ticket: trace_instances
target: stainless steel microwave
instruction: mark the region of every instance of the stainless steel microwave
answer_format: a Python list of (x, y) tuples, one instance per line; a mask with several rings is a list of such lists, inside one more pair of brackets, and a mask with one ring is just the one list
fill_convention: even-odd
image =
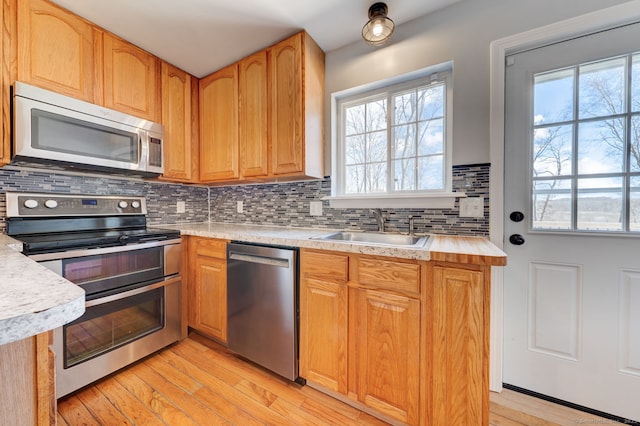
[(164, 130), (163, 125), (36, 87), (18, 81), (13, 86), (14, 142), (13, 159), (68, 165), (86, 169), (113, 170), (145, 176), (162, 174), (163, 170), (163, 140)]

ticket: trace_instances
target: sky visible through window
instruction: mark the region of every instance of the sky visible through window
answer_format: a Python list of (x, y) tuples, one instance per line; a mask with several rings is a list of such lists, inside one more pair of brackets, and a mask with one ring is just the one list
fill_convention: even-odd
[(534, 75), (533, 141), (531, 162), (533, 229), (588, 231), (640, 232), (640, 54), (612, 58)]
[(345, 105), (343, 121), (345, 176), (344, 194), (367, 194), (418, 191), (442, 191), (445, 187), (445, 108), (446, 87), (445, 83), (438, 82), (399, 91), (391, 91), (361, 100), (356, 100)]

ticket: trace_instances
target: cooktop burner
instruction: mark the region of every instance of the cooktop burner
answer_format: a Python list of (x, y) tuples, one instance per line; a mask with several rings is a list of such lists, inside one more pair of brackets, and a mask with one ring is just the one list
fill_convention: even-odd
[(155, 228), (142, 228), (140, 229), (114, 230), (108, 230), (92, 232), (73, 232), (27, 235), (12, 235), (12, 238), (23, 242), (23, 253), (27, 254), (44, 253), (72, 250), (86, 248), (92, 248), (109, 247), (130, 244), (139, 244), (147, 242), (179, 238), (181, 237), (179, 231)]

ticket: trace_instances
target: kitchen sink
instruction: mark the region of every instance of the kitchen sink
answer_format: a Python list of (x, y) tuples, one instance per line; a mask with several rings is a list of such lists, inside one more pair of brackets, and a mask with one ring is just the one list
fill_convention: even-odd
[(428, 238), (427, 236), (419, 236), (396, 234), (386, 233), (364, 232), (340, 231), (312, 237), (309, 239), (361, 244), (383, 245), (407, 247), (416, 248), (420, 248), (424, 246)]

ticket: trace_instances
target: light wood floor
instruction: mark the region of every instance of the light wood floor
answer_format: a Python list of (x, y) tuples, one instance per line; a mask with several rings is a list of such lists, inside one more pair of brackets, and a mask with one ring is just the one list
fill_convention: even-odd
[[(189, 338), (149, 358), (58, 402), (58, 425), (199, 425), (322, 425), (382, 425), (386, 423), (323, 394), (307, 386), (303, 387), (272, 375), (260, 368), (240, 360), (218, 345), (196, 334), (191, 334)], [(608, 420), (600, 419), (513, 392), (506, 391), (501, 394), (492, 394), (490, 424), (494, 426), (539, 425), (610, 424)]]

